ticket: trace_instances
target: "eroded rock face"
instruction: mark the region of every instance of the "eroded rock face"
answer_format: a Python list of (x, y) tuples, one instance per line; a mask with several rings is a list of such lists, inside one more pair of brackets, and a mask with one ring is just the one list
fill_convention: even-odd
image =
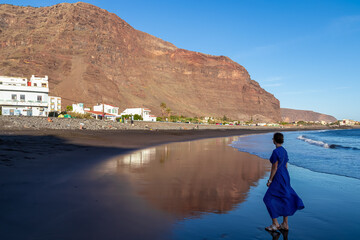
[(33, 74), (40, 75), (48, 75), (50, 79), (50, 94), (62, 97), (64, 105), (76, 102), (84, 102), (88, 107), (100, 101), (119, 106), (121, 110), (130, 107), (149, 107), (155, 115), (160, 115), (160, 103), (164, 101), (174, 114), (189, 116), (208, 116), (221, 117), (225, 115), (233, 119), (243, 120), (280, 121), (280, 112), (279, 101), (271, 94), (262, 89), (257, 82), (253, 81), (244, 67), (224, 56), (214, 56), (180, 49), (170, 43), (135, 29), (117, 16), (93, 5), (82, 3), (69, 4), (65, 3), (53, 6), (40, 8), (0, 5), (0, 75), (18, 75), (28, 77)]
[(286, 122), (305, 121), (324, 121), (330, 123), (335, 122), (338, 120), (336, 118), (330, 115), (328, 115), (311, 111), (305, 110), (298, 110), (285, 108), (281, 108), (281, 110), (282, 120)]

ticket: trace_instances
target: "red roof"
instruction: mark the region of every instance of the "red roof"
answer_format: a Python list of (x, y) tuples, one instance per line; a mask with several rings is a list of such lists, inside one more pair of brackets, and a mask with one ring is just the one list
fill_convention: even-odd
[(119, 108), (118, 107), (108, 104), (104, 103), (104, 105), (107, 105), (115, 108)]
[[(98, 115), (103, 115), (103, 112), (99, 111), (84, 111), (86, 112)], [(117, 116), (114, 114), (112, 114), (104, 112), (105, 116)]]

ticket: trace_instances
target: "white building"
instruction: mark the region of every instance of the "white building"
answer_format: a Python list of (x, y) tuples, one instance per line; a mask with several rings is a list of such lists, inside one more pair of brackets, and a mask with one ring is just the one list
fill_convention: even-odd
[(15, 77), (0, 76), (0, 106), (2, 111), (2, 115), (14, 115), (37, 116), (47, 116), (48, 112), (48, 94), (49, 90), (48, 81), (48, 76), (40, 77), (32, 75), (29, 81), (25, 78)]
[(356, 122), (354, 120), (344, 119), (342, 120), (340, 120), (339, 123), (340, 126), (351, 126), (355, 125)]
[(72, 112), (83, 114), (85, 114), (84, 105), (83, 103), (78, 103), (76, 104), (72, 104), (72, 108), (73, 108)]
[(93, 110), (99, 112), (104, 112), (109, 114), (116, 115), (117, 117), (119, 109), (120, 108), (111, 105), (105, 104), (101, 104), (96, 106), (95, 107), (94, 105)]
[(93, 111), (86, 110), (84, 111), (91, 114), (91, 115), (96, 117), (97, 120), (99, 116), (103, 116), (106, 118), (114, 120), (119, 116), (118, 112), (119, 108), (111, 105), (105, 104), (101, 104), (93, 107)]
[(140, 108), (127, 108), (120, 114), (123, 115), (136, 115), (134, 114), (140, 115), (143, 119), (143, 121), (156, 121), (156, 117), (155, 116), (150, 114), (151, 110), (150, 109)]
[(56, 112), (60, 113), (61, 111), (61, 97), (49, 96), (48, 97), (48, 112)]

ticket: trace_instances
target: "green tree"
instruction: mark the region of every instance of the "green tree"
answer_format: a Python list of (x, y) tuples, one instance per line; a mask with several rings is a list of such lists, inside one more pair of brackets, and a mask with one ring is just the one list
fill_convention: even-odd
[(67, 105), (69, 106), (66, 106), (66, 111), (73, 111), (73, 107), (71, 105)]
[(143, 120), (142, 116), (138, 114), (135, 114), (134, 116), (134, 120)]

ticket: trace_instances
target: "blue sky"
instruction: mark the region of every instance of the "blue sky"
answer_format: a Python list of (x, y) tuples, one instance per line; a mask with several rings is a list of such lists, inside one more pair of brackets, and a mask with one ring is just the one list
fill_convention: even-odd
[[(358, 92), (360, 88), (360, 1), (302, 0), (281, 1), (271, 0), (166, 0), (126, 0), (108, 1), (89, 0), (84, 2), (93, 4), (116, 14), (135, 28), (175, 44), (177, 47), (214, 55), (225, 55), (242, 65), (249, 71), (251, 78), (259, 82), (262, 87), (273, 94), (280, 100), (282, 107), (315, 111), (332, 115), (339, 119), (346, 118), (360, 120), (360, 98)], [(28, 6), (48, 6), (63, 2), (76, 2), (78, 1), (35, 0), (25, 1), (15, 0), (1, 1), (1, 3)]]

